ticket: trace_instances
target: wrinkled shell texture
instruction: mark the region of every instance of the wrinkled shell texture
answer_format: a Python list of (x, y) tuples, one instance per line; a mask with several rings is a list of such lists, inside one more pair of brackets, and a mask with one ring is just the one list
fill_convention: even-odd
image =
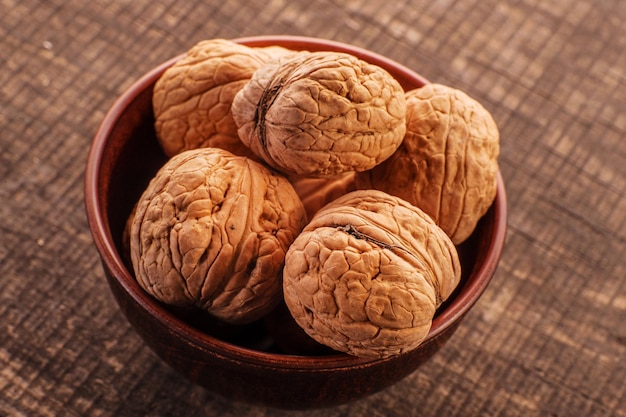
[(285, 173), (325, 177), (336, 176), (345, 172), (367, 170), (389, 157), (400, 145), (406, 129), (405, 121), (406, 111), (404, 92), (398, 82), (385, 70), (347, 54), (331, 52), (310, 52), (302, 51), (272, 61), (261, 67), (233, 100), (232, 111), (240, 139), (257, 155), (272, 167)]
[(386, 357), (412, 350), (419, 345), (428, 333), (436, 310), (455, 288), (460, 280), (460, 265), (456, 248), (445, 234), (425, 213), (403, 200), (376, 190), (358, 190), (342, 196), (320, 210), (294, 242), (287, 253), (283, 279), (285, 301), (296, 322), (315, 340), (336, 350), (363, 357)]
[(376, 188), (400, 197), (419, 207), (431, 216), (435, 221), (451, 238), (455, 244), (460, 244), (470, 236), (479, 220), (486, 212), (495, 198), (498, 167), (499, 141), (498, 129), (490, 113), (481, 105), (462, 91), (438, 84), (429, 84), (406, 93), (407, 113), (407, 131), (403, 143), (393, 156), (368, 172), (356, 174), (357, 188)]
[(225, 322), (244, 323), (258, 319), (275, 307), (282, 297), (281, 271), (287, 249), (306, 223), (306, 215), (301, 202), (290, 184), (285, 178), (250, 160), (217, 148), (206, 148), (184, 152), (170, 159), (152, 180), (137, 204), (130, 231), (131, 258), (137, 280), (146, 291), (162, 302), (178, 306), (191, 306), (200, 308)]
[(167, 156), (173, 156), (183, 151), (205, 147), (220, 147), (238, 155), (250, 156), (253, 154), (239, 140), (236, 127), (230, 109), (235, 95), (249, 80), (257, 69), (272, 57), (292, 52), (280, 47), (253, 48), (222, 39), (200, 41), (188, 51), (186, 55), (165, 71), (155, 85), (153, 96), (153, 107), (155, 115), (155, 127), (158, 140)]

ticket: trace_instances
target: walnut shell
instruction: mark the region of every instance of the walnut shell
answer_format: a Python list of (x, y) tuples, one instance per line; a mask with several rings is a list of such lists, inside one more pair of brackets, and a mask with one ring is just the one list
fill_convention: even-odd
[(339, 177), (333, 178), (295, 177), (291, 177), (290, 180), (296, 192), (299, 196), (305, 208), (308, 218), (312, 218), (317, 212), (321, 208), (335, 199), (351, 191), (355, 191), (355, 172), (350, 172)]
[(453, 291), (460, 280), (461, 267), (455, 246), (430, 217), (404, 200), (376, 190), (357, 190), (338, 198), (320, 210), (296, 239), (287, 253), (283, 275), (283, 286), (285, 302), (297, 323), (315, 340), (336, 350), (363, 357), (386, 357), (405, 352), (417, 347), (428, 333), (436, 310)]
[(130, 231), (130, 255), (137, 280), (146, 291), (159, 300), (169, 305), (198, 307), (225, 322), (241, 324), (259, 319), (277, 305), (282, 296), (282, 269), (287, 249), (306, 223), (306, 214), (301, 202), (287, 179), (258, 163), (217, 148), (204, 148), (184, 152), (173, 157), (162, 167), (150, 183), (137, 204)]
[(248, 148), (239, 140), (230, 109), (234, 96), (249, 80), (254, 72), (271, 57), (291, 53), (288, 49), (276, 46), (264, 48), (253, 48), (222, 39), (203, 40), (188, 50), (185, 56), (166, 70), (155, 84), (153, 96), (153, 105), (157, 138), (166, 155), (170, 157), (183, 151), (203, 147), (220, 147), (238, 155), (253, 156)]
[(428, 84), (406, 93), (407, 113), (407, 131), (402, 145), (390, 158), (366, 173), (358, 173), (356, 177), (357, 188), (375, 188), (400, 197), (419, 207), (433, 218), (438, 225), (449, 235), (455, 244), (460, 244), (470, 236), (480, 219), (491, 205), (496, 194), (499, 146), (499, 131), (490, 113), (479, 103), (460, 90), (438, 84)]
[(335, 176), (350, 171), (363, 171), (371, 168), (391, 155), (401, 143), (405, 130), (405, 100), (403, 88), (386, 70), (345, 53), (300, 51), (274, 60), (261, 67), (233, 100), (232, 111), (240, 139), (269, 165), (289, 175), (294, 174), (313, 176)]

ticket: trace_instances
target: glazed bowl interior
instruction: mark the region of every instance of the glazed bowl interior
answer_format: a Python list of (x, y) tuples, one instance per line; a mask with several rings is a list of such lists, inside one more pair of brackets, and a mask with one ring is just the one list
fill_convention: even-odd
[[(164, 63), (148, 73), (130, 87), (114, 104), (105, 117), (95, 136), (88, 158), (85, 176), (85, 203), (90, 228), (108, 280), (117, 301), (131, 323), (151, 347), (172, 366), (195, 381), (202, 380), (198, 373), (204, 362), (226, 361), (237, 365), (237, 373), (249, 366), (271, 375), (274, 371), (285, 377), (292, 370), (302, 376), (308, 371), (336, 373), (386, 366), (397, 359), (364, 359), (333, 352), (297, 354), (282, 350), (261, 322), (234, 329), (208, 320), (195, 320), (158, 302), (143, 291), (134, 278), (122, 238), (125, 224), (135, 203), (153, 176), (166, 160), (156, 140), (151, 102), (154, 83), (166, 69), (178, 60), (180, 55)], [(502, 178), (498, 174), (498, 187), (496, 199), (469, 239), (458, 247), (463, 270), (461, 283), (453, 295), (438, 311), (429, 334), (423, 344), (424, 358), (411, 359), (411, 355), (419, 355), (421, 347), (405, 356), (404, 362), (378, 385), (324, 401), (328, 393), (311, 394), (310, 404), (305, 394), (295, 397), (292, 403), (260, 396), (252, 401), (291, 408), (306, 408), (348, 401), (378, 390), (410, 373), (441, 346), (484, 291), (495, 272), (504, 243), (506, 224), (506, 197)], [(411, 70), (382, 56), (350, 45), (317, 39), (279, 36), (236, 39), (240, 43), (251, 46), (280, 45), (291, 49), (328, 50), (347, 52), (387, 69), (407, 91), (421, 86), (428, 81)], [(236, 399), (248, 400), (244, 391), (229, 387), (221, 393)], [(183, 346), (181, 352), (193, 357), (193, 364), (174, 354), (178, 340)], [(287, 379), (286, 389), (298, 386)]]

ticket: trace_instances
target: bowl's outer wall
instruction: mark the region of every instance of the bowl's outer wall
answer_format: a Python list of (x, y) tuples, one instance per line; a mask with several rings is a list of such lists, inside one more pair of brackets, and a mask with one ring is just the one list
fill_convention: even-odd
[(335, 406), (360, 399), (383, 389), (407, 376), (439, 350), (454, 332), (459, 322), (455, 323), (445, 331), (422, 345), (419, 354), (407, 354), (400, 360), (384, 362), (374, 362), (351, 366), (343, 370), (335, 368), (300, 370), (279, 365), (257, 364), (219, 353), (182, 339), (180, 334), (156, 319), (134, 300), (111, 274), (107, 272), (107, 278), (112, 291), (121, 309), (140, 336), (161, 359), (186, 378), (228, 399), (283, 409), (308, 409)]
[[(145, 294), (130, 274), (128, 265), (122, 257), (122, 231), (134, 203), (156, 171), (167, 160), (156, 143), (151, 102), (153, 84), (164, 70), (173, 63), (173, 59), (143, 77), (116, 102), (97, 133), (88, 162), (85, 187), (88, 218), (111, 290), (128, 320), (145, 341), (163, 360), (189, 379), (228, 398), (280, 408), (303, 409), (332, 406), (361, 398), (389, 386), (412, 372), (438, 350), (454, 332), (463, 316), (484, 290), (495, 270), (502, 248), (506, 223), (506, 209), (502, 186), (499, 199), (480, 223), (475, 233), (461, 248), (461, 257), (465, 267), (464, 278), (472, 280), (478, 274), (481, 280), (470, 293), (460, 295), (468, 299), (465, 306), (450, 313), (445, 310), (435, 319), (430, 336), (418, 349), (392, 359), (370, 361), (338, 355), (329, 359), (288, 357), (279, 361), (276, 356), (257, 354), (219, 341), (211, 341), (199, 331), (191, 329)], [(322, 50), (327, 49), (342, 50), (385, 66), (390, 63), (386, 58), (352, 47), (332, 42), (328, 45), (314, 40), (289, 37), (245, 38), (240, 42), (256, 46), (280, 44), (296, 49)], [(419, 87), (426, 81), (404, 67), (394, 64), (396, 71), (390, 71), (406, 89)], [(479, 267), (470, 266), (472, 258), (483, 261)]]

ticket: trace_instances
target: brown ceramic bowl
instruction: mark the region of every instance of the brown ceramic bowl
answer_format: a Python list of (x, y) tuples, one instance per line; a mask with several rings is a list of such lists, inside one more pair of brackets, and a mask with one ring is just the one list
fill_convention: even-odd
[[(498, 177), (498, 190), (496, 200), (469, 240), (459, 247), (463, 271), (461, 284), (451, 298), (438, 312), (429, 335), (417, 349), (399, 356), (378, 360), (364, 359), (327, 351), (303, 354), (287, 353), (273, 337), (264, 321), (233, 329), (204, 319), (194, 319), (160, 304), (143, 291), (134, 278), (123, 251), (122, 238), (124, 225), (135, 202), (156, 171), (166, 160), (156, 141), (151, 99), (154, 83), (167, 67), (181, 57), (176, 57), (151, 71), (135, 83), (117, 100), (103, 120), (95, 136), (88, 158), (85, 176), (85, 204), (90, 228), (112, 293), (128, 320), (149, 346), (170, 366), (192, 381), (229, 399), (279, 408), (302, 409), (325, 407), (341, 404), (367, 396), (393, 384), (414, 371), (437, 351), (450, 338), (462, 319), (482, 294), (495, 272), (504, 244), (506, 224), (506, 198), (502, 178)], [(422, 85), (427, 81), (411, 70), (380, 55), (346, 44), (311, 38), (276, 36), (242, 38), (235, 41), (252, 46), (280, 45), (293, 49), (330, 50), (347, 52), (385, 68), (408, 90)]]

